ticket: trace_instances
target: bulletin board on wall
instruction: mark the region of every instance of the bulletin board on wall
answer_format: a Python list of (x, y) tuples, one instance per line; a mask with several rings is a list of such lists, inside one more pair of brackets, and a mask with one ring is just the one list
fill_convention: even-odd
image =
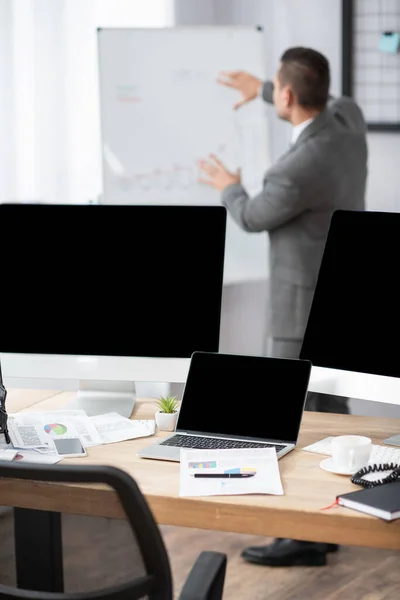
[(342, 0), (342, 90), (343, 94), (353, 97), (362, 109), (370, 131), (400, 132), (400, 0)]

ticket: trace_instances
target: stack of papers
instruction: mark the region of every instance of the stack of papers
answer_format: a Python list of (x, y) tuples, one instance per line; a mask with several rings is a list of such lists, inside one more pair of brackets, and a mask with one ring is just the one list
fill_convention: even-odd
[(180, 457), (180, 496), (199, 496), (255, 494), (264, 494), (283, 495), (283, 491), (275, 448), (256, 448), (254, 449), (198, 450), (181, 450)]
[[(2, 442), (0, 448), (0, 460), (16, 460), (46, 464), (53, 464), (59, 462), (63, 457), (56, 452), (53, 440), (58, 439), (79, 437), (85, 448), (93, 446), (118, 442), (153, 435), (155, 431), (155, 420), (130, 420), (115, 412), (97, 416), (90, 417), (82, 410), (76, 410), (63, 410), (44, 412), (13, 413), (8, 416), (8, 426), (12, 447)], [(10, 452), (6, 454), (1, 451), (11, 451), (13, 448), (15, 452), (14, 458), (10, 458)]]
[(9, 415), (8, 422), (9, 431), (12, 442), (15, 447), (26, 449), (31, 448), (54, 449), (53, 440), (55, 437), (60, 438), (80, 437), (83, 445), (86, 447), (101, 444), (101, 438), (96, 428), (89, 418), (83, 410), (59, 410), (61, 411), (41, 412), (13, 413)]

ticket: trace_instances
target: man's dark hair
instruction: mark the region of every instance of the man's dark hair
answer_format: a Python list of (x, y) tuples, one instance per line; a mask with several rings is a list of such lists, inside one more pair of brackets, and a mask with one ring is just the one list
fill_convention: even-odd
[(278, 78), (281, 85), (290, 85), (295, 95), (300, 106), (305, 108), (322, 109), (326, 106), (328, 99), (330, 83), (330, 72), (329, 63), (325, 56), (313, 49), (302, 47), (294, 47), (285, 51), (281, 58), (281, 66), (278, 74)]

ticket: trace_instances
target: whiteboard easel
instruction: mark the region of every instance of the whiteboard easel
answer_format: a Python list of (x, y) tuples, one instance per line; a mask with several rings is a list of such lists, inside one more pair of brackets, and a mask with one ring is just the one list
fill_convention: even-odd
[[(258, 99), (236, 111), (232, 109), (238, 92), (215, 83), (220, 71), (245, 70), (261, 78), (265, 78), (263, 33), (256, 27), (188, 27), (162, 29), (98, 29), (98, 36), (102, 141), (103, 195), (102, 202), (108, 204), (220, 204), (220, 193), (199, 181), (198, 161), (215, 152), (231, 171), (241, 167), (243, 184), (251, 196), (261, 190), (263, 176), (270, 164), (267, 118), (262, 100)], [(266, 233), (244, 233), (228, 214), (224, 282), (233, 283), (267, 278), (268, 243)], [(204, 231), (204, 244), (208, 240)]]

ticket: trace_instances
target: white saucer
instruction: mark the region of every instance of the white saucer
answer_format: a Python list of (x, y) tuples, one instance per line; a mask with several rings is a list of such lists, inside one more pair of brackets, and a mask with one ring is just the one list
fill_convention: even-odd
[(322, 469), (327, 471), (333, 473), (341, 475), (353, 475), (355, 471), (339, 470), (338, 470), (333, 461), (332, 456), (321, 461), (320, 466)]

